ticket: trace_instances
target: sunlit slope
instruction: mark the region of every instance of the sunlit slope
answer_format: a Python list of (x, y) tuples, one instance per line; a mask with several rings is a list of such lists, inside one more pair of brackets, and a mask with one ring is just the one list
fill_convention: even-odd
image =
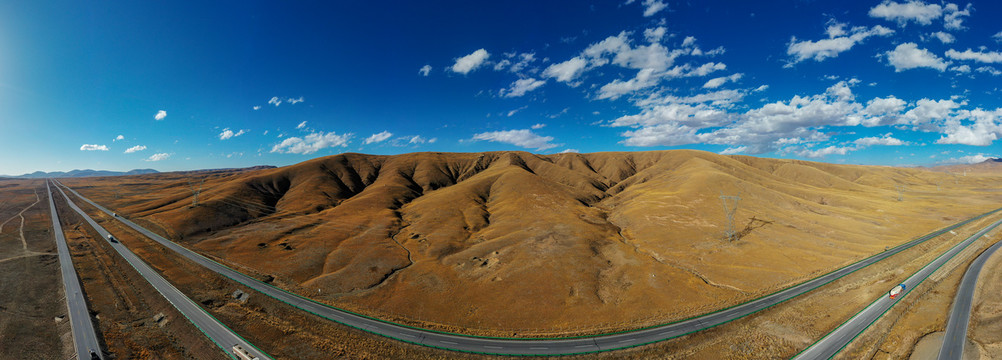
[[(963, 218), (998, 207), (997, 177), (963, 176), (918, 169), (841, 165), (681, 151), (540, 155), (521, 152), (461, 153), (419, 153), (390, 156), (347, 154), (319, 158), (291, 166), (211, 178), (203, 184), (198, 206), (193, 208), (189, 180), (179, 178), (149, 186), (149, 194), (138, 193), (111, 200), (100, 186), (85, 191), (103, 195), (122, 212), (160, 225), (174, 237), (199, 250), (276, 277), (277, 283), (327, 301), (451, 325), (503, 329), (523, 327), (563, 327), (612, 322), (657, 321), (691, 315), (747, 300), (851, 262)], [(727, 241), (722, 196), (740, 196), (734, 218), (735, 241)]]

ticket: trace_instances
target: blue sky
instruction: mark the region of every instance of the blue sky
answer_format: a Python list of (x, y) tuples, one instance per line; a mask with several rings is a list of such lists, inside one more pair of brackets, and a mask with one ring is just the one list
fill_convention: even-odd
[(111, 2), (98, 5), (76, 1), (0, 2), (0, 155), (0, 175), (85, 168), (120, 170), (154, 168), (162, 171), (286, 164), (343, 152), (394, 154), (421, 151), (465, 152), (520, 150), (542, 153), (697, 149), (722, 153), (858, 164), (925, 165), (979, 161), (1002, 154), (996, 141), (1002, 134), (1002, 22), (1002, 6), (996, 2), (810, 1), (735, 2), (715, 1), (624, 0), (603, 2), (223, 2)]

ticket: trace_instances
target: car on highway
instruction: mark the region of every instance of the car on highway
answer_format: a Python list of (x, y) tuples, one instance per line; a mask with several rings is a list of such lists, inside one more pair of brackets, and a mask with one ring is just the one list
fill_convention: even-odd
[(93, 350), (89, 350), (90, 358), (90, 360), (102, 360), (98, 354)]
[(112, 235), (110, 233), (107, 237), (108, 240), (113, 243), (118, 243), (117, 239)]
[(251, 354), (241, 346), (239, 344), (235, 344), (232, 348), (233, 354), (237, 356), (238, 359), (245, 360), (259, 360), (259, 358)]

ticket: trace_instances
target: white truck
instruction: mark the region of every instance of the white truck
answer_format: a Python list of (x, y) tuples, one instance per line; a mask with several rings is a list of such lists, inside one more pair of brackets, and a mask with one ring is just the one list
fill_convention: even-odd
[(247, 351), (239, 345), (235, 344), (232, 348), (232, 353), (242, 360), (260, 360), (259, 357), (254, 356)]
[(902, 283), (890, 290), (889, 295), (890, 299), (895, 299), (899, 296), (905, 291), (906, 287), (906, 285)]

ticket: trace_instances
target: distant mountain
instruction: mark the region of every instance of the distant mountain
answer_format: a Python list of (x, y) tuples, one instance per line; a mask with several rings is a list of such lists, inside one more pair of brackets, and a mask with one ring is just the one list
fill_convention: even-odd
[(948, 172), (965, 173), (969, 172), (974, 173), (995, 173), (1002, 172), (1002, 158), (990, 158), (979, 163), (950, 165), (938, 166), (930, 168), (931, 170)]
[(58, 171), (54, 172), (46, 172), (38, 171), (28, 174), (17, 176), (5, 176), (3, 177), (16, 178), (56, 178), (79, 177), (115, 176), (147, 174), (154, 173), (159, 173), (159, 171), (152, 169), (136, 169), (125, 172), (102, 170), (93, 170), (89, 169), (81, 170), (78, 169), (67, 172)]

